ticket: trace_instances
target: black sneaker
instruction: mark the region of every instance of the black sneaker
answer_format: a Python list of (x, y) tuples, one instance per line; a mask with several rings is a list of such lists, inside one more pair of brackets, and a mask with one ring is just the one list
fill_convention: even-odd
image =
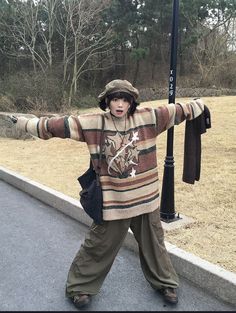
[(158, 291), (162, 294), (165, 301), (171, 304), (177, 304), (178, 302), (178, 297), (176, 291), (176, 289), (168, 287), (164, 288), (163, 288), (159, 290)]
[(80, 294), (73, 296), (71, 299), (73, 303), (77, 308), (81, 308), (86, 306), (90, 304), (91, 300), (91, 296), (86, 294)]

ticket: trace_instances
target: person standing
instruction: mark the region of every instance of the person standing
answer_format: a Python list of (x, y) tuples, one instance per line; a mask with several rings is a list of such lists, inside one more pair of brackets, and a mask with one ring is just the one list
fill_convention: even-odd
[(54, 137), (69, 138), (86, 143), (95, 170), (98, 166), (99, 148), (103, 116), (105, 121), (104, 132), (104, 143), (102, 147), (102, 158), (100, 179), (103, 196), (103, 222), (100, 226), (93, 222), (89, 229), (84, 241), (70, 266), (66, 283), (66, 296), (71, 299), (77, 308), (83, 308), (91, 302), (93, 296), (98, 294), (130, 227), (138, 244), (141, 267), (145, 277), (150, 286), (162, 294), (165, 301), (172, 304), (178, 304), (178, 296), (176, 291), (179, 285), (178, 277), (164, 243), (164, 232), (161, 224), (159, 206), (159, 181), (158, 177), (156, 139), (161, 133), (185, 120), (192, 120), (199, 116), (204, 110), (204, 105), (201, 99), (193, 100), (186, 104), (180, 103), (170, 104), (156, 108), (138, 108), (139, 91), (128, 80), (116, 79), (109, 82), (99, 96), (99, 107), (105, 112), (82, 114), (77, 116), (45, 117), (28, 119), (19, 116), (16, 127), (42, 139), (46, 140)]

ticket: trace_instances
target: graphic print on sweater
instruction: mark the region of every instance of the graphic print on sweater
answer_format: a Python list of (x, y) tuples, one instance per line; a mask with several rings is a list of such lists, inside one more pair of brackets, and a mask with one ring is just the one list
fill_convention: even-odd
[(139, 140), (138, 133), (133, 131), (132, 132), (124, 135), (122, 138), (118, 132), (114, 135), (107, 136), (105, 140), (104, 151), (105, 156), (106, 154), (106, 159), (108, 166), (108, 174), (113, 175), (111, 171), (112, 169), (118, 177), (123, 178), (131, 177), (135, 177), (136, 173), (135, 167), (138, 165), (138, 159), (139, 151), (137, 148), (136, 142)]

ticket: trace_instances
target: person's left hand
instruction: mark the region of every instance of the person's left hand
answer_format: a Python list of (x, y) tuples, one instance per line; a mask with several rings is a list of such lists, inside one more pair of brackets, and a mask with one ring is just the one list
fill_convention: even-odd
[(17, 117), (13, 115), (10, 115), (8, 116), (14, 124), (17, 123), (18, 119)]
[(203, 112), (204, 110), (204, 104), (201, 98), (195, 98), (194, 100), (200, 107)]
[(19, 131), (27, 132), (26, 129), (26, 125), (29, 119), (23, 116), (19, 116), (17, 119), (16, 123), (15, 121), (16, 125), (16, 130)]

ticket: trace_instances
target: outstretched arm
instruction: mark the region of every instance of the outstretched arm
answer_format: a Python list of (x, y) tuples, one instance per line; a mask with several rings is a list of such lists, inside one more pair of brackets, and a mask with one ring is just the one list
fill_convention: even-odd
[(84, 141), (83, 134), (80, 122), (78, 117), (74, 116), (64, 116), (60, 117), (55, 117), (47, 118), (49, 117), (33, 118), (29, 119), (24, 117), (19, 117), (15, 120), (17, 129), (24, 131), (32, 135), (40, 138), (45, 140), (49, 139), (53, 137), (65, 138), (69, 138), (80, 141)]
[(169, 104), (165, 106), (161, 106), (155, 110), (157, 126), (157, 135), (175, 125), (179, 124), (185, 120), (191, 120), (197, 118), (204, 110), (204, 105), (201, 99), (195, 99), (186, 104), (180, 103), (173, 104)]

